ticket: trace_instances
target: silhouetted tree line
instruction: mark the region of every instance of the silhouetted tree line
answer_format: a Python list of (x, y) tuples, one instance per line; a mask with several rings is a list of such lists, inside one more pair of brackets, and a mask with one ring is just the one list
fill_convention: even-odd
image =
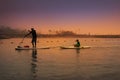
[[(98, 38), (120, 38), (120, 35), (97, 35), (83, 34), (77, 34), (71, 31), (59, 30), (61, 31), (58, 30), (53, 32), (55, 33), (54, 34), (48, 33), (50, 34), (41, 34), (43, 33), (39, 34), (38, 33), (38, 37), (79, 37), (83, 38), (81, 37), (86, 38), (92, 37), (95, 38), (93, 37)], [(23, 36), (29, 32), (25, 30), (14, 29), (8, 26), (0, 26), (0, 39), (7, 38), (21, 37), (25, 37)], [(49, 32), (52, 32), (52, 30), (49, 30)]]
[(0, 26), (0, 38), (7, 38), (18, 37), (22, 37), (25, 32), (26, 34), (26, 32), (22, 30), (14, 29), (8, 26)]

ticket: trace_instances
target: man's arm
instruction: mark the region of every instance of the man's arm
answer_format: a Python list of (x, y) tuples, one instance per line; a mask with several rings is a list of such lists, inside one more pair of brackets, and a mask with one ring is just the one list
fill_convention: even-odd
[(24, 36), (25, 37), (26, 37), (32, 33), (30, 30), (29, 33)]

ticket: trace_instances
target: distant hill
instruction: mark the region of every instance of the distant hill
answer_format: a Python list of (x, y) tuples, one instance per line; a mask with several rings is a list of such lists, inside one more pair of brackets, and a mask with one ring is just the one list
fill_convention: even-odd
[(23, 32), (26, 33), (23, 31), (17, 29), (13, 29), (7, 26), (0, 26), (0, 39), (5, 38), (18, 37), (22, 36), (23, 34)]

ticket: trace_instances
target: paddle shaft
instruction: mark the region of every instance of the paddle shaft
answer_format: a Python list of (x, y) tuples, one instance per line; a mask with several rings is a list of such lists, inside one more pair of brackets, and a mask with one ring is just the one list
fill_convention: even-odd
[(19, 44), (19, 46), (22, 42), (23, 43), (25, 37), (24, 37)]

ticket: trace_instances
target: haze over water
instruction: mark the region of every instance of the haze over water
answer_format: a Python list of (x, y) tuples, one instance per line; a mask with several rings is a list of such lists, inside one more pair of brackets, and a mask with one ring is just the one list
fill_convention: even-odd
[[(52, 48), (48, 49), (28, 50), (23, 50), (19, 51), (15, 50), (15, 47), (17, 47), (22, 39), (20, 38), (14, 38), (10, 39), (4, 39), (0, 40), (0, 80), (48, 80), (119, 80), (120, 78), (120, 61), (120, 53), (120, 38), (79, 38), (79, 41), (80, 39), (82, 45), (87, 46), (91, 46), (91, 48), (89, 49), (83, 49), (79, 50), (73, 49), (60, 49), (59, 46), (68, 46), (73, 45), (76, 39), (77, 38), (39, 38), (38, 40), (37, 47), (51, 46), (50, 47)], [(31, 46), (31, 39), (27, 37), (21, 45), (22, 46), (27, 45)]]

